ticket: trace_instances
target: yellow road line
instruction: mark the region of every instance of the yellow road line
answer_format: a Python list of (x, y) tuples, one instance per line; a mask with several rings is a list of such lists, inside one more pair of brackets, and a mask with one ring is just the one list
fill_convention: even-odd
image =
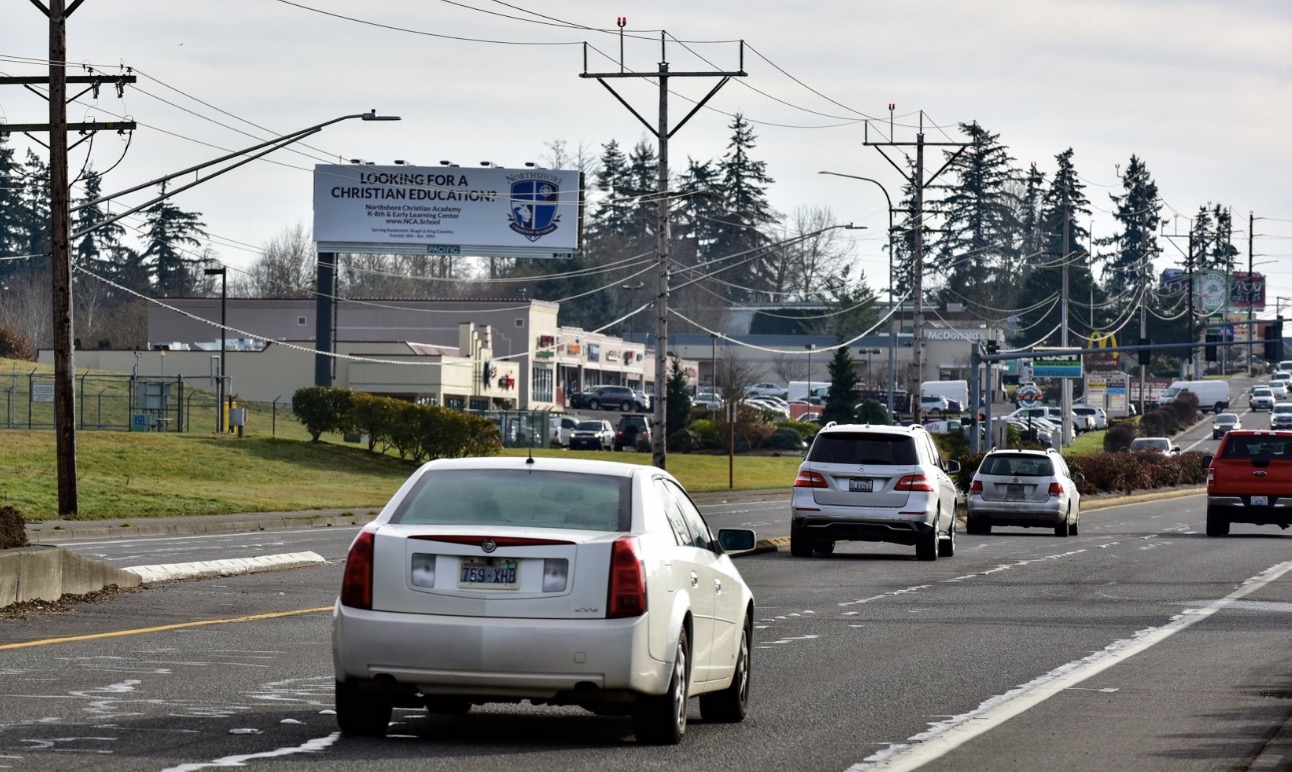
[(333, 606), (254, 615), (227, 619), (205, 620), (153, 627), (104, 633), (48, 639), (19, 643), (0, 645), (0, 650), (8, 650), (47, 645), (143, 634), (211, 625), (249, 622), (307, 614), (329, 612), (333, 611)]

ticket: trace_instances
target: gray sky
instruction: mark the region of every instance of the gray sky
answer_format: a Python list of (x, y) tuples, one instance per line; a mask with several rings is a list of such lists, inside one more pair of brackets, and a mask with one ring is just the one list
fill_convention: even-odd
[[(317, 161), (360, 158), (377, 162), (541, 164), (554, 140), (597, 156), (611, 138), (628, 148), (647, 134), (635, 117), (594, 80), (581, 78), (587, 41), (590, 72), (619, 69), (618, 15), (628, 17), (623, 61), (628, 70), (654, 71), (661, 60), (660, 29), (672, 37), (664, 53), (672, 71), (737, 70), (743, 39), (746, 76), (731, 82), (671, 140), (672, 167), (725, 154), (732, 114), (744, 113), (759, 137), (754, 156), (767, 163), (772, 205), (782, 213), (818, 206), (870, 230), (847, 232), (872, 286), (886, 288), (885, 202), (870, 183), (819, 176), (820, 169), (877, 178), (898, 198), (902, 180), (877, 151), (862, 144), (865, 117), (886, 133), (893, 102), (896, 140), (912, 142), (922, 115), (928, 141), (958, 140), (957, 123), (975, 121), (999, 136), (1021, 168), (1033, 161), (1049, 175), (1056, 155), (1070, 146), (1095, 214), (1090, 226), (1097, 237), (1113, 233), (1108, 194), (1121, 192), (1117, 171), (1135, 153), (1145, 162), (1182, 234), (1199, 207), (1212, 201), (1232, 208), (1245, 265), (1248, 211), (1257, 214), (1255, 263), (1270, 278), (1268, 317), (1279, 295), (1292, 305), (1292, 187), (1288, 183), (1292, 5), (1280, 0), (991, 0), (975, 3), (946, 0), (699, 3), (676, 0), (616, 4), (593, 0), (546, 0), (538, 4), (440, 0), (304, 0), (303, 6), (353, 18), (329, 16), (280, 0), (88, 0), (69, 18), (68, 59), (114, 73), (123, 64), (141, 77), (121, 100), (108, 88), (93, 103), (88, 95), (69, 108), (70, 121), (129, 116), (141, 124), (127, 150), (123, 138), (104, 132), (72, 152), (72, 164), (106, 170), (105, 191), (120, 190), (275, 135), (367, 109), (402, 116), (401, 123), (343, 122), (297, 146), (181, 194), (176, 204), (202, 214), (216, 251), (230, 266), (246, 266), (257, 248), (295, 224), (311, 225), (311, 169)], [(47, 20), (31, 2), (7, 0), (0, 32), (0, 73), (41, 76), (47, 51)], [(0, 120), (43, 123), (45, 103), (27, 90), (0, 88)], [(676, 78), (670, 109), (676, 122), (717, 82), (711, 78)], [(653, 121), (658, 91), (642, 78), (614, 82), (638, 112)], [(1180, 258), (1170, 243), (1158, 270)], [(29, 141), (14, 134), (22, 158)]]

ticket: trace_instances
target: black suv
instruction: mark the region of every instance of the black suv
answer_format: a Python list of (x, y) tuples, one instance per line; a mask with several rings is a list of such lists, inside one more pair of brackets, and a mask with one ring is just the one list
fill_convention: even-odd
[(624, 386), (605, 385), (596, 387), (580, 394), (572, 402), (571, 407), (575, 409), (584, 408), (595, 410), (600, 409), (619, 409), (625, 412), (632, 410), (648, 410), (649, 406), (645, 404), (638, 398), (638, 394), (631, 388)]
[(620, 418), (615, 430), (614, 451), (620, 451), (627, 447), (633, 448), (640, 451), (650, 451), (652, 435), (650, 417), (645, 415), (625, 415)]

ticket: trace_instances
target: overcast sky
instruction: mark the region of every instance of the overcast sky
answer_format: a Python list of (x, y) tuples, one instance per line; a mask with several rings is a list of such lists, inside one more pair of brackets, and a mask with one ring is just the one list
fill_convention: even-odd
[[(874, 184), (818, 175), (823, 170), (876, 178), (897, 198), (903, 181), (877, 150), (863, 145), (865, 118), (873, 119), (871, 138), (887, 132), (892, 102), (895, 139), (912, 142), (922, 120), (927, 141), (958, 141), (957, 123), (977, 121), (1000, 138), (1021, 168), (1034, 161), (1049, 176), (1057, 154), (1070, 147), (1095, 213), (1089, 226), (1097, 237), (1113, 233), (1108, 194), (1121, 192), (1117, 173), (1134, 153), (1144, 160), (1182, 234), (1201, 204), (1232, 206), (1238, 246), (1246, 264), (1248, 212), (1256, 214), (1255, 266), (1270, 277), (1269, 312), (1280, 295), (1292, 306), (1292, 186), (1288, 182), (1292, 101), (1292, 5), (1283, 0), (906, 0), (902, 2), (745, 0), (735, 3), (656, 0), (646, 3), (563, 0), (511, 4), (486, 0), (302, 0), (86, 0), (69, 19), (68, 60), (114, 73), (124, 64), (140, 77), (121, 99), (105, 88), (96, 103), (88, 94), (69, 108), (70, 121), (128, 116), (140, 124), (130, 143), (107, 131), (72, 151), (74, 171), (87, 161), (106, 175), (104, 191), (120, 190), (286, 132), (368, 109), (403, 117), (401, 123), (340, 122), (299, 145), (180, 194), (176, 205), (201, 214), (220, 258), (235, 268), (249, 264), (257, 249), (289, 227), (312, 224), (312, 169), (315, 162), (359, 158), (376, 162), (541, 164), (554, 140), (597, 156), (611, 138), (628, 148), (648, 134), (633, 115), (583, 70), (600, 73), (620, 69), (617, 16), (627, 16), (623, 63), (627, 70), (653, 71), (664, 58), (673, 72), (745, 69), (671, 139), (672, 168), (682, 170), (688, 158), (717, 160), (725, 153), (733, 114), (744, 113), (758, 134), (754, 158), (767, 162), (772, 206), (783, 213), (816, 206), (870, 230), (847, 232), (872, 286), (887, 288), (886, 203)], [(48, 40), (46, 18), (31, 2), (5, 0), (0, 35), (0, 73), (43, 76)], [(45, 103), (23, 88), (0, 89), (0, 119), (13, 123), (45, 121)], [(676, 123), (717, 82), (715, 78), (676, 78), (670, 109)], [(654, 121), (658, 91), (644, 79), (624, 79), (613, 84), (641, 114)], [(1180, 258), (1170, 243), (1159, 270)], [(12, 135), (21, 160), (29, 140)], [(671, 38), (661, 54), (660, 30)]]

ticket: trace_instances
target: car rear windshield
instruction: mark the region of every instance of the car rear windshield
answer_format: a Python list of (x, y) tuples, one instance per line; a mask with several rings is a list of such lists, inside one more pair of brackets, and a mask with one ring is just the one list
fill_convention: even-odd
[(1052, 462), (1048, 458), (1026, 455), (1012, 455), (1000, 454), (987, 456), (983, 461), (980, 470), (980, 474), (1010, 476), (1051, 476), (1053, 472)]
[(578, 423), (575, 428), (579, 430), (600, 431), (603, 427), (599, 421), (584, 421)]
[(1292, 437), (1264, 436), (1260, 435), (1240, 436), (1231, 433), (1227, 435), (1221, 459), (1248, 459), (1265, 461), (1280, 460), (1292, 461)]
[(851, 432), (830, 432), (818, 435), (811, 449), (809, 461), (819, 463), (842, 464), (876, 464), (909, 466), (919, 463), (914, 440), (908, 436)]
[(631, 523), (631, 481), (629, 477), (537, 470), (456, 470), (431, 470), (422, 475), (398, 506), (391, 519), (391, 523), (449, 525), (513, 525), (529, 527), (611, 531), (628, 531)]

